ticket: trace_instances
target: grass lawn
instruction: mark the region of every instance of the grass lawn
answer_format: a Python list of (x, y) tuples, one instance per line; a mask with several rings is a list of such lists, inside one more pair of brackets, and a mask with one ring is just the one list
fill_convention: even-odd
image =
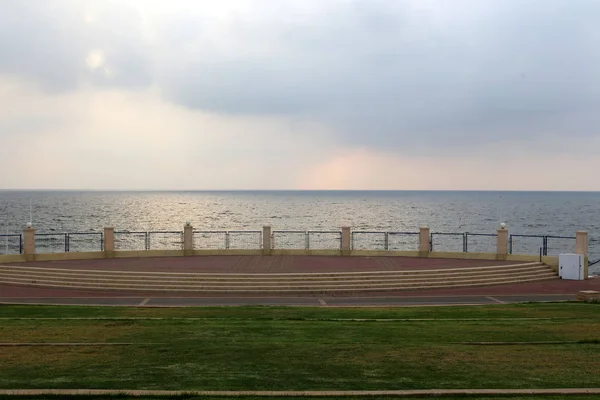
[[(16, 396), (12, 397), (8, 396), (0, 396), (0, 400), (101, 400), (207, 400), (207, 397), (189, 396), (163, 397), (131, 397), (109, 396), (58, 396), (36, 397)], [(598, 395), (578, 395), (556, 396), (527, 396), (497, 396), (475, 397), (471, 396), (465, 397), (422, 397), (419, 399), (429, 399), (433, 398), (447, 400), (598, 400)], [(264, 397), (245, 396), (241, 397), (213, 397), (213, 399), (222, 400), (358, 400), (364, 398), (358, 397)], [(396, 400), (407, 399), (402, 397), (381, 397), (368, 397), (369, 399), (380, 400)]]
[[(131, 397), (109, 396), (49, 396), (45, 397), (9, 396), (0, 396), (0, 400), (207, 400), (207, 397), (189, 396), (163, 397)], [(420, 399), (466, 400), (597, 400), (599, 396), (593, 395), (578, 395), (556, 396), (498, 396), (476, 397), (471, 396), (463, 397), (420, 397)], [(364, 398), (358, 397), (264, 397), (245, 396), (241, 397), (212, 397), (212, 399), (223, 400), (358, 400)], [(368, 399), (377, 400), (394, 400), (407, 399), (404, 397), (368, 397)], [(413, 397), (408, 399), (417, 399)]]
[[(151, 308), (99, 307), (0, 306), (0, 343), (134, 343), (121, 346), (0, 346), (0, 388), (51, 388), (209, 390), (359, 390), (461, 388), (521, 388), (600, 387), (600, 305), (574, 303), (499, 305), (468, 307), (371, 308), (275, 307)], [(592, 396), (566, 396), (574, 400), (592, 399)], [(493, 342), (513, 342), (504, 346)]]

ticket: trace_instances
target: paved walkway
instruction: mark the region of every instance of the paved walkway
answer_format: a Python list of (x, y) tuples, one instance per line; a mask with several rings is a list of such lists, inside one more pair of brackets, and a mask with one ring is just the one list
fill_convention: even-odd
[(227, 255), (221, 256), (173, 257), (122, 258), (114, 259), (78, 260), (34, 262), (23, 264), (30, 267), (81, 269), (117, 271), (179, 272), (200, 273), (304, 273), (333, 272), (382, 271), (391, 271), (456, 268), (518, 264), (519, 262), (475, 260), (399, 257), (371, 257), (311, 256), (244, 256)]
[(126, 306), (149, 307), (188, 307), (211, 306), (311, 306), (334, 307), (383, 307), (436, 306), (505, 304), (529, 302), (550, 302), (576, 300), (576, 295), (560, 295), (552, 294), (544, 295), (526, 294), (524, 295), (498, 295), (494, 296), (484, 295), (467, 296), (463, 295), (449, 296), (414, 296), (342, 297), (233, 297), (0, 297), (0, 304), (29, 304), (95, 306)]
[[(6, 285), (0, 285), (0, 303), (55, 304), (162, 306), (246, 305), (375, 306), (393, 305), (400, 306), (423, 305), (484, 304), (542, 301), (574, 300), (580, 290), (600, 290), (600, 277), (583, 281), (568, 281), (559, 279), (537, 282), (508, 285), (380, 292), (367, 292), (339, 295), (296, 294), (269, 296), (262, 294), (204, 294), (189, 292), (182, 293), (96, 290), (80, 290), (57, 288), (41, 288)], [(338, 272), (464, 268), (483, 266), (515, 264), (515, 262), (497, 261), (412, 258), (407, 257), (273, 256), (204, 256), (196, 257), (111, 259), (72, 261), (34, 262), (23, 265), (47, 268), (59, 268), (103, 270), (181, 272), (263, 273), (288, 272)]]
[(138, 397), (145, 396), (179, 396), (183, 395), (224, 397), (243, 396), (278, 397), (335, 397), (358, 396), (382, 396), (405, 397), (465, 396), (470, 395), (571, 395), (600, 394), (600, 388), (556, 388), (554, 389), (437, 389), (415, 390), (386, 390), (322, 391), (217, 391), (179, 390), (104, 390), (82, 389), (24, 389), (0, 390), (0, 395), (7, 396), (75, 395), (93, 395), (97, 396), (114, 395), (120, 396), (125, 395)]

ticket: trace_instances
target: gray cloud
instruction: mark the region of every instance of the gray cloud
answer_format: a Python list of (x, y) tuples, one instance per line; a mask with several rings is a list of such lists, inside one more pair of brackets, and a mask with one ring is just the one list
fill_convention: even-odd
[[(139, 87), (155, 83), (168, 100), (189, 107), (229, 115), (274, 115), (315, 120), (330, 124), (346, 144), (426, 152), (504, 140), (531, 140), (546, 134), (595, 135), (600, 119), (594, 112), (600, 101), (600, 2), (589, 0), (517, 0), (397, 1), (291, 2), (255, 3), (248, 10), (229, 13), (225, 22), (203, 15), (202, 8), (162, 19), (158, 13), (154, 42), (142, 36), (142, 16), (134, 8), (102, 2), (49, 1), (44, 3), (3, 1), (2, 8), (10, 11), (0, 18), (0, 71), (36, 80), (49, 90), (70, 90), (85, 82), (102, 86)], [(89, 51), (96, 48), (104, 50), (107, 61), (118, 73), (109, 77), (100, 70), (90, 71), (84, 60)], [(97, 21), (89, 24), (80, 17), (90, 9)]]
[[(77, 89), (82, 83), (92, 83), (98, 85), (134, 87), (147, 86), (151, 81), (151, 66), (146, 53), (146, 44), (142, 39), (139, 29), (140, 19), (133, 9), (113, 3), (97, 0), (91, 0), (83, 2), (74, 0), (50, 0), (42, 2), (30, 0), (15, 1), (3, 0), (0, 4), (1, 13), (0, 20), (0, 73), (17, 75), (36, 82), (48, 91), (59, 92)], [(90, 70), (86, 62), (89, 52), (101, 48), (108, 63), (114, 71), (113, 75), (109, 77), (103, 70)], [(86, 21), (86, 15), (94, 15), (94, 21)]]
[[(586, 118), (587, 126), (580, 123), (581, 114), (590, 114), (600, 103), (600, 27), (596, 24), (600, 14), (600, 3), (595, 1), (521, 0), (515, 1), (453, 2), (454, 12), (448, 6), (439, 10), (437, 19), (428, 18), (429, 14), (401, 7), (402, 2), (344, 2), (328, 12), (317, 12), (304, 18), (268, 25), (243, 25), (228, 32), (235, 38), (237, 52), (222, 57), (217, 51), (197, 52), (180, 70), (162, 81), (171, 99), (191, 107), (233, 114), (304, 114), (330, 122), (339, 129), (349, 143), (399, 147), (464, 145), (465, 140), (475, 144), (501, 139), (529, 138), (555, 130), (560, 124), (577, 127), (577, 132), (566, 129), (565, 133), (596, 134), (597, 119)], [(469, 19), (458, 14), (469, 13), (470, 6), (477, 14)], [(252, 51), (256, 48), (269, 47), (270, 52)]]

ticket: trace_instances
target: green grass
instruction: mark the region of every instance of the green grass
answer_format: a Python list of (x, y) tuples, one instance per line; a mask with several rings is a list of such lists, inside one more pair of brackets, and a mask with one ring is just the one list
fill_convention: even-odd
[[(230, 397), (173, 396), (171, 397), (133, 397), (111, 396), (67, 396), (53, 395), (51, 396), (0, 396), (0, 400), (206, 400), (210, 399), (227, 400), (354, 400), (363, 399), (364, 397), (355, 396), (347, 397), (258, 397), (252, 396)], [(449, 400), (595, 400), (599, 397), (595, 395), (582, 395), (536, 396), (527, 395), (523, 396), (487, 396), (483, 397), (477, 396), (447, 397), (432, 396), (420, 397), (412, 397), (413, 400), (417, 398), (424, 399), (431, 398)], [(371, 396), (367, 399), (378, 400), (395, 400), (404, 399), (407, 397)]]
[[(456, 388), (517, 388), (600, 387), (600, 306), (595, 304), (550, 303), (469, 307), (379, 308), (258, 307), (164, 308), (0, 306), (0, 342), (134, 342), (136, 346), (118, 347), (0, 347), (0, 388), (52, 388), (218, 390), (362, 390)], [(470, 346), (469, 342), (555, 342), (551, 344), (487, 345)]]
[[(0, 400), (206, 400), (210, 399), (225, 400), (354, 400), (363, 399), (364, 397), (355, 396), (347, 397), (258, 397), (252, 396), (230, 397), (173, 396), (171, 397), (133, 397), (111, 396), (67, 396), (53, 395), (51, 396), (0, 396)], [(595, 400), (599, 397), (596, 395), (584, 395), (534, 396), (530, 395), (520, 396), (506, 396), (487, 396), (483, 397), (477, 396), (447, 397), (432, 396), (420, 397), (413, 397), (410, 399), (426, 399), (431, 398), (447, 400)], [(404, 399), (407, 397), (371, 396), (367, 399), (378, 400), (395, 400)]]

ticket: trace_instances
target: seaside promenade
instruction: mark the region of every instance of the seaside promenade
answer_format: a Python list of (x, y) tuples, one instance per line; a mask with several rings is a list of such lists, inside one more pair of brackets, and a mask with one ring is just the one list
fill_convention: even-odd
[[(405, 290), (356, 291), (349, 293), (247, 293), (225, 292), (216, 293), (164, 291), (82, 289), (47, 285), (43, 287), (25, 284), (19, 285), (0, 283), (0, 303), (161, 306), (246, 305), (303, 305), (326, 306), (395, 306), (481, 304), (489, 304), (540, 301), (554, 301), (575, 300), (581, 290), (600, 290), (600, 278), (594, 277), (581, 281), (563, 280), (557, 277), (549, 280), (506, 284)], [(187, 276), (191, 274), (222, 274), (229, 277), (238, 274), (253, 274), (261, 276), (326, 273), (384, 273), (388, 271), (418, 271), (440, 273), (459, 270), (470, 271), (483, 267), (509, 266), (515, 262), (482, 260), (399, 257), (360, 257), (298, 256), (286, 255), (272, 256), (228, 255), (220, 256), (136, 258), (34, 262), (26, 263), (27, 267), (41, 271), (110, 272), (144, 273)]]

